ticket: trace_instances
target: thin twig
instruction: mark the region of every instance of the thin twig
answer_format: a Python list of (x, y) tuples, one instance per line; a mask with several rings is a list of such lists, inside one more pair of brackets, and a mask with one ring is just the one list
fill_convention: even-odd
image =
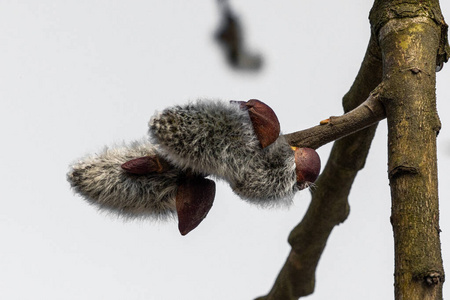
[(328, 119), (320, 122), (323, 124), (317, 126), (285, 135), (286, 138), (289, 144), (296, 147), (304, 147), (316, 149), (330, 142), (361, 130), (374, 124), (385, 118), (386, 116), (383, 104), (379, 101), (378, 93), (371, 93), (369, 97), (360, 105), (356, 108), (341, 116), (333, 116)]

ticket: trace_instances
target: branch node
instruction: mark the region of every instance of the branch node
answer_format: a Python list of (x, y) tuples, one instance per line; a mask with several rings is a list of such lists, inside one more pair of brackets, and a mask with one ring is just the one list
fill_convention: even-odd
[(419, 171), (417, 167), (404, 165), (400, 165), (393, 168), (393, 169), (389, 171), (389, 178), (392, 179), (398, 176), (405, 175), (414, 175), (419, 173)]
[(421, 70), (420, 69), (416, 67), (412, 67), (411, 69), (410, 67), (410, 71), (414, 74), (417, 74), (421, 72)]
[(432, 75), (423, 68), (416, 66), (409, 66), (409, 67), (401, 69), (398, 71), (401, 72), (409, 71), (413, 74), (416, 75), (420, 73), (427, 74), (425, 75), (430, 76)]
[(444, 282), (445, 278), (446, 277), (439, 272), (433, 271), (432, 270), (429, 274), (425, 275), (424, 280), (428, 286), (433, 286)]

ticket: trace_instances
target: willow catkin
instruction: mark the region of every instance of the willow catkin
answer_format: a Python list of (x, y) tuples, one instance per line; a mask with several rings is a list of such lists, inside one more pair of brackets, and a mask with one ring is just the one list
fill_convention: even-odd
[(200, 100), (186, 105), (170, 107), (155, 115), (149, 122), (149, 132), (152, 142), (159, 145), (158, 152), (173, 164), (182, 169), (191, 169), (196, 173), (209, 174), (228, 182), (236, 194), (251, 202), (265, 206), (289, 203), (298, 189), (296, 178), (294, 153), (284, 138), (280, 136), (274, 143), (263, 149), (255, 134), (248, 112), (240, 109), (240, 105), (219, 101)]
[(87, 201), (103, 210), (113, 212), (125, 217), (130, 218), (151, 216), (158, 219), (176, 214), (175, 198), (179, 181), (183, 178), (184, 174), (180, 169), (172, 168), (162, 173), (155, 173), (143, 175), (130, 174), (122, 169), (121, 165), (128, 161), (139, 157), (156, 155), (155, 146), (146, 141), (136, 141), (132, 143), (105, 149), (100, 153), (86, 157), (73, 164), (67, 176), (68, 180), (75, 191), (84, 197)]

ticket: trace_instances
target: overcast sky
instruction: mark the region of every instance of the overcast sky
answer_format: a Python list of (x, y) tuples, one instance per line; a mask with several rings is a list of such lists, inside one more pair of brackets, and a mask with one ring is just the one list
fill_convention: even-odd
[[(342, 114), (341, 99), (353, 82), (365, 52), (370, 33), (368, 14), (373, 1), (233, 1), (233, 7), (244, 23), (249, 49), (264, 56), (264, 70), (258, 74), (240, 73), (228, 68), (212, 36), (220, 21), (216, 1), (48, 1), (14, 1), (4, 0), (0, 12), (0, 97), (2, 105), (0, 122), (4, 138), (0, 157), (1, 195), (0, 226), (0, 296), (7, 300), (106, 299), (206, 300), (253, 299), (269, 291), (290, 250), (287, 240), (288, 233), (301, 220), (311, 198), (307, 191), (299, 192), (291, 209), (260, 209), (240, 200), (225, 183), (218, 183), (214, 206), (202, 224), (186, 236), (180, 236), (175, 221), (159, 223), (148, 221), (125, 222), (117, 217), (99, 212), (71, 191), (66, 176), (70, 164), (84, 155), (100, 151), (104, 146), (146, 137), (148, 121), (156, 110), (199, 98), (211, 98), (245, 100), (256, 98), (268, 103), (276, 112), (285, 133), (313, 126), (329, 116)], [(350, 195), (351, 214), (346, 222), (334, 229), (318, 267), (316, 292), (307, 299), (393, 299), (393, 243), (390, 217), (390, 200), (387, 176), (386, 125), (384, 120), (379, 127), (364, 170), (359, 173)], [(446, 66), (437, 76), (438, 106), (443, 127), (438, 139), (442, 241), (444, 264), (450, 262), (450, 174), (450, 83), (450, 67)], [(318, 150), (324, 165), (332, 145), (326, 145)], [(441, 0), (444, 15), (450, 19), (450, 3)]]

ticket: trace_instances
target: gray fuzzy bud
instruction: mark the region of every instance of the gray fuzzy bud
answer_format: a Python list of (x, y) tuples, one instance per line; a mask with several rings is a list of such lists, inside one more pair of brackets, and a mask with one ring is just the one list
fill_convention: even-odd
[(172, 168), (167, 172), (143, 175), (136, 175), (125, 172), (121, 167), (122, 164), (132, 159), (145, 156), (151, 156), (156, 154), (155, 147), (148, 142), (135, 142), (130, 144), (106, 149), (99, 154), (87, 157), (74, 164), (66, 177), (75, 191), (84, 197), (87, 201), (103, 210), (111, 211), (127, 218), (144, 217), (148, 216), (158, 218), (176, 215), (175, 199), (179, 180), (185, 174), (178, 169)]
[(262, 205), (273, 205), (289, 202), (297, 190), (294, 153), (284, 138), (280, 136), (275, 142), (263, 150), (254, 132), (248, 112), (240, 109), (239, 105), (220, 101), (199, 100), (184, 106), (177, 106), (167, 109), (153, 117), (149, 124), (149, 133), (154, 143), (159, 145), (158, 151), (174, 164), (183, 169), (192, 169), (195, 173), (209, 174), (229, 182), (234, 192), (243, 198)]

